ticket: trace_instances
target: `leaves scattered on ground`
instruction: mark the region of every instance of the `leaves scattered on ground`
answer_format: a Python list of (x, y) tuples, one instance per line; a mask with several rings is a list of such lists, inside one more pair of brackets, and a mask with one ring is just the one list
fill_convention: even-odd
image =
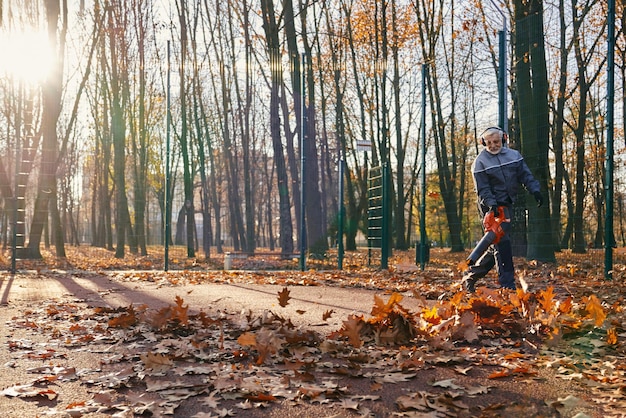
[[(358, 416), (378, 416), (389, 409), (397, 416), (428, 414), (432, 416), (540, 416), (581, 413), (619, 416), (626, 409), (624, 343), (626, 335), (621, 280), (603, 281), (596, 270), (570, 255), (557, 266), (523, 262), (518, 276), (524, 286), (515, 292), (498, 290), (489, 279), (471, 297), (459, 291), (455, 256), (434, 253), (428, 270), (392, 268), (386, 271), (354, 266), (343, 271), (278, 271), (274, 272), (181, 270), (172, 272), (121, 271), (108, 274), (116, 280), (161, 282), (169, 286), (207, 282), (279, 284), (282, 288), (277, 295), (279, 310), (290, 303), (290, 286), (320, 286), (367, 287), (383, 291), (373, 299), (370, 316), (353, 314), (343, 318), (341, 327), (327, 335), (297, 327), (279, 311), (249, 312), (234, 316), (211, 310), (192, 312), (181, 295), (165, 308), (153, 309), (147, 306), (90, 307), (85, 304), (53, 301), (24, 312), (9, 323), (9, 328), (45, 338), (45, 344), (28, 338), (10, 339), (8, 345), (13, 360), (46, 363), (28, 370), (34, 378), (2, 389), (3, 396), (60, 402), (54, 386), (65, 381), (80, 382), (93, 394), (89, 399), (50, 409), (49, 414), (83, 415), (99, 411), (123, 416), (175, 414), (182, 403), (194, 398), (203, 406), (197, 417), (245, 415), (277, 405), (296, 406), (305, 404), (328, 405)], [(572, 388), (572, 393), (560, 398), (521, 403), (495, 392), (500, 385), (545, 385), (546, 374)], [(71, 365), (72, 352), (88, 350), (100, 354), (100, 364), (92, 370), (76, 370)], [(380, 396), (390, 386), (398, 387), (391, 401)], [(416, 299), (418, 308), (409, 310), (403, 303), (406, 297)], [(332, 310), (324, 313), (324, 321), (334, 314)], [(74, 266), (73, 274), (84, 274)], [(97, 268), (105, 268), (102, 259)]]

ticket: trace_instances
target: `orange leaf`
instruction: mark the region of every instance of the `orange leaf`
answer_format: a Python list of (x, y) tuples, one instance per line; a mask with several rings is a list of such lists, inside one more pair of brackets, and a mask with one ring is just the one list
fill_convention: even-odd
[(73, 324), (75, 325), (70, 326), (69, 331), (75, 334), (81, 334), (86, 332), (86, 328), (85, 327), (78, 324)]
[(606, 317), (606, 315), (599, 299), (595, 295), (591, 295), (587, 298), (583, 298), (583, 300), (586, 304), (587, 318), (593, 318), (596, 326), (598, 327), (602, 325)]
[(513, 352), (504, 356), (504, 359), (511, 359), (524, 358), (525, 356), (526, 355), (517, 352)]
[(469, 266), (468, 265), (467, 261), (462, 261), (457, 264), (457, 270), (461, 272), (463, 272), (467, 270)]
[(278, 297), (279, 305), (282, 307), (286, 307), (288, 304), (288, 302), (292, 298), (289, 296), (290, 292), (286, 286), (282, 291), (278, 292)]
[(566, 300), (560, 303), (559, 307), (559, 311), (562, 313), (570, 313), (573, 306), (573, 300), (572, 296), (569, 296)]
[(496, 372), (495, 372), (489, 375), (488, 377), (489, 379), (493, 379), (507, 377), (509, 376), (509, 374), (508, 370), (504, 370)]
[(615, 327), (608, 329), (607, 331), (607, 343), (610, 345), (615, 345), (618, 343), (617, 332)]
[(262, 394), (250, 395), (246, 396), (247, 399), (254, 402), (262, 402), (275, 401), (276, 399), (274, 396), (266, 394)]
[(545, 312), (551, 312), (555, 304), (554, 297), (554, 289), (552, 285), (545, 290), (540, 292), (539, 296), (539, 300), (541, 305)]
[(120, 316), (112, 318), (107, 322), (110, 327), (124, 328), (128, 328), (134, 325), (138, 321), (133, 311), (128, 312), (130, 313), (120, 315)]
[(83, 407), (87, 404), (86, 403), (85, 401), (82, 401), (78, 402), (74, 402), (67, 405), (66, 409), (71, 409), (79, 407)]
[(372, 309), (371, 315), (377, 317), (384, 317), (388, 315), (392, 311), (394, 306), (402, 300), (403, 296), (397, 292), (393, 292), (386, 304), (379, 296), (375, 295), (374, 298), (374, 306)]
[(256, 339), (255, 335), (249, 332), (247, 332), (241, 335), (240, 335), (237, 341), (240, 345), (245, 346), (256, 346)]

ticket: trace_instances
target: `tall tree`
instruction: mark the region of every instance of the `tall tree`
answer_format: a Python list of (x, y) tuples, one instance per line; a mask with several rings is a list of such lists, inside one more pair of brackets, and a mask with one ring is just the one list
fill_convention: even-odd
[(107, 9), (108, 15), (108, 26), (110, 61), (111, 127), (111, 132), (114, 152), (113, 161), (115, 192), (115, 223), (117, 242), (115, 254), (115, 258), (124, 258), (125, 252), (126, 235), (131, 234), (130, 227), (130, 221), (126, 191), (126, 122), (124, 111), (127, 101), (124, 92), (124, 84), (127, 79), (127, 59), (123, 32), (117, 29), (123, 27), (125, 15), (120, 4), (116, 4), (117, 7), (111, 7)]
[(573, 221), (573, 251), (577, 253), (586, 253), (585, 223), (584, 218), (586, 187), (586, 144), (585, 137), (587, 133), (588, 103), (591, 88), (600, 73), (601, 65), (597, 66), (598, 70), (596, 73), (590, 73), (590, 64), (594, 58), (594, 55), (598, 42), (593, 42), (590, 46), (586, 36), (588, 32), (584, 30), (586, 21), (591, 15), (594, 6), (598, 0), (592, 0), (581, 3), (576, 0), (571, 0), (572, 12), (573, 46), (576, 62), (577, 74), (578, 100), (573, 131), (576, 139), (575, 197), (575, 205)]
[[(542, 194), (546, 195), (548, 188), (548, 176), (549, 115), (547, 74), (544, 45), (543, 20), (543, 0), (514, 1), (516, 78), (519, 107), (518, 115), (522, 150), (529, 167), (541, 185)], [(555, 260), (550, 221), (550, 208), (548, 204), (539, 208), (530, 204), (529, 213), (528, 238), (528, 249), (527, 258), (551, 262)]]
[[(443, 29), (444, 21), (443, 16), (445, 4), (443, 0), (435, 2), (418, 1), (416, 5), (417, 18), (419, 22), (419, 33), (422, 49), (423, 61), (428, 63), (427, 87), (431, 110), (431, 119), (432, 123), (439, 181), (439, 186), (444, 205), (450, 236), (451, 251), (463, 251), (464, 247), (461, 238), (461, 218), (459, 212), (459, 189), (457, 173), (462, 169), (457, 165), (461, 162), (456, 157), (456, 145), (454, 140), (448, 140), (446, 128), (450, 121), (445, 119), (443, 97), (440, 86), (441, 80), (438, 75), (437, 58), (437, 42)], [(450, 120), (454, 120), (455, 115), (451, 115)], [(453, 136), (453, 131), (449, 135)]]
[(136, 102), (138, 107), (137, 116), (130, 136), (132, 141), (134, 180), (134, 206), (135, 228), (138, 245), (142, 255), (147, 255), (146, 230), (146, 221), (145, 217), (147, 204), (148, 171), (149, 167), (149, 141), (150, 136), (149, 127), (149, 109), (145, 106), (150, 101), (147, 95), (147, 71), (146, 58), (149, 41), (152, 13), (150, 3), (145, 0), (133, 0), (131, 12), (134, 20), (131, 26), (136, 32), (138, 56), (137, 68), (139, 89)]
[[(41, 125), (42, 141), (41, 168), (29, 238), (28, 249), (28, 256), (35, 258), (41, 258), (40, 246), (43, 230), (47, 220), (49, 206), (53, 205), (54, 223), (60, 228), (56, 198), (57, 183), (56, 185), (57, 153), (58, 145), (57, 128), (61, 107), (63, 76), (63, 60), (67, 27), (67, 3), (63, 0), (46, 0), (45, 5), (46, 20), (48, 38), (51, 46), (55, 52), (55, 58), (52, 70), (42, 89), (42, 100), (43, 104)], [(55, 242), (57, 256), (65, 256), (64, 243), (61, 234), (55, 234)]]
[(186, 237), (187, 257), (195, 257), (195, 234), (194, 184), (193, 177), (195, 173), (192, 166), (191, 140), (189, 131), (187, 105), (187, 83), (185, 65), (187, 59), (188, 39), (187, 4), (186, 0), (180, 0), (177, 4), (177, 9), (180, 28), (180, 45), (181, 49), (180, 54), (179, 70), (180, 82), (180, 133), (178, 137), (182, 157), (183, 173), (184, 202), (180, 212), (184, 214)]
[(393, 68), (393, 79), (392, 83), (393, 89), (394, 110), (396, 115), (395, 119), (396, 155), (397, 166), (396, 185), (395, 189), (396, 193), (396, 199), (394, 222), (395, 245), (397, 249), (404, 250), (408, 248), (408, 242), (406, 239), (406, 217), (405, 215), (406, 205), (404, 169), (406, 153), (406, 143), (403, 137), (402, 120), (400, 116), (402, 112), (401, 104), (402, 90), (400, 83), (400, 43), (402, 42), (400, 30), (399, 15), (401, 13), (395, 0), (391, 0), (391, 13), (392, 21), (391, 25), (392, 39), (391, 45)]
[(282, 84), (282, 76), (279, 34), (279, 27), (276, 21), (275, 11), (273, 0), (261, 0), (261, 5), (263, 20), (263, 27), (265, 31), (271, 76), (270, 97), (270, 130), (274, 154), (279, 197), (280, 236), (281, 252), (288, 254), (294, 251), (293, 238), (293, 229), (287, 171), (285, 165), (283, 146), (280, 131), (280, 118), (279, 114), (280, 98), (279, 91)]

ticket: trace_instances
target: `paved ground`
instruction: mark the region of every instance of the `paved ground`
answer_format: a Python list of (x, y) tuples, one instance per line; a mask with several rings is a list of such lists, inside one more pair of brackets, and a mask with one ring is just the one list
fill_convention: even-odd
[[(368, 317), (372, 308), (374, 295), (387, 296), (375, 291), (351, 288), (312, 286), (289, 286), (291, 299), (287, 307), (279, 307), (277, 293), (285, 286), (241, 284), (199, 284), (174, 286), (158, 281), (125, 279), (141, 274), (149, 275), (153, 273), (112, 273), (102, 274), (79, 272), (48, 271), (13, 275), (4, 272), (0, 277), (0, 323), (4, 323), (32, 309), (38, 309), (49, 300), (70, 301), (95, 306), (115, 307), (146, 304), (152, 308), (171, 306), (177, 296), (183, 298), (190, 310), (221, 311), (233, 316), (250, 311), (258, 313), (269, 309), (291, 319), (294, 324), (313, 329), (323, 335), (338, 330), (350, 313), (357, 313)], [(506, 411), (507, 416), (546, 416), (541, 410), (544, 398), (554, 400), (573, 394), (582, 395), (581, 389), (548, 376), (522, 382), (503, 383), (489, 400), (489, 404), (505, 404), (509, 401), (522, 404)], [(18, 341), (26, 335), (25, 331), (5, 328), (0, 338), (0, 389), (33, 380), (27, 370), (35, 365), (71, 364), (75, 367), (89, 369), (98, 364), (103, 354), (87, 350), (74, 352), (71, 359), (38, 361), (18, 358), (7, 347), (9, 341)], [(463, 379), (450, 368), (426, 367), (421, 376), (405, 384), (389, 385), (377, 389), (377, 395), (382, 399), (373, 403), (370, 416), (386, 417), (396, 415), (395, 400), (401, 395), (429, 388), (429, 382), (453, 377), (460, 385)], [(347, 410), (314, 404), (295, 408), (285, 404), (278, 404), (268, 410), (244, 411), (238, 416), (310, 417), (339, 416), (360, 416)], [(46, 416), (55, 403), (46, 401), (0, 396), (0, 408), (4, 418)], [(92, 394), (78, 382), (59, 383), (55, 389), (64, 403), (81, 402)], [(202, 413), (203, 405), (192, 401), (173, 415), (183, 417), (206, 417), (211, 415)], [(351, 390), (362, 393), (371, 390), (366, 379), (349, 382)], [(476, 386), (487, 381), (484, 373), (467, 380), (465, 385)], [(408, 293), (402, 305), (410, 309), (417, 303)], [(30, 335), (29, 340), (44, 347), (47, 342), (44, 335), (38, 340)], [(501, 416), (498, 410), (491, 412), (482, 409), (480, 416)], [(331, 310), (335, 313), (326, 321), (321, 320), (323, 313)], [(111, 415), (92, 413), (88, 417), (102, 417)], [(534, 391), (528, 391), (524, 384), (533, 384)], [(588, 409), (588, 416), (594, 416), (593, 409)], [(479, 416), (469, 413), (463, 416)]]
[[(32, 310), (40, 308), (51, 301), (84, 303), (90, 306), (125, 307), (130, 305), (139, 306), (145, 304), (154, 309), (172, 305), (177, 297), (183, 298), (190, 311), (220, 311), (236, 318), (237, 314), (245, 315), (251, 312), (255, 314), (270, 310), (292, 320), (295, 325), (311, 328), (323, 335), (339, 329), (342, 321), (351, 313), (369, 315), (376, 291), (352, 288), (289, 286), (291, 298), (287, 307), (279, 307), (277, 294), (285, 286), (241, 284), (201, 284), (173, 286), (158, 282), (125, 280), (140, 275), (152, 275), (152, 272), (127, 272), (100, 274), (93, 274), (81, 272), (47, 271), (39, 273), (32, 271), (11, 275), (4, 272), (0, 277), (0, 323), (5, 323)], [(18, 359), (7, 349), (8, 341), (19, 341), (23, 338), (44, 348), (51, 346), (44, 336), (38, 338), (20, 331), (5, 329), (0, 338), (0, 389), (32, 381), (34, 376), (27, 369), (52, 363), (27, 359)], [(56, 403), (40, 399), (6, 397), (0, 395), (0, 409), (6, 418), (10, 417), (21, 418), (47, 415), (46, 410), (54, 407)], [(73, 382), (55, 384), (55, 390), (65, 404), (79, 403), (92, 396), (83, 386)], [(312, 405), (305, 410), (286, 410), (279, 408), (260, 414), (266, 416), (329, 416), (342, 413), (324, 406)], [(93, 369), (99, 362), (101, 354), (85, 352), (72, 353), (73, 358), (55, 361), (81, 369)], [(178, 409), (175, 416), (191, 416), (198, 406), (187, 411)], [(335, 312), (324, 322), (321, 315), (330, 310)], [(92, 417), (109, 415), (88, 414)], [(255, 416), (251, 412), (243, 416)]]
[[(291, 318), (296, 325), (315, 326), (321, 333), (336, 330), (341, 326), (341, 321), (351, 313), (369, 315), (376, 294), (386, 297), (382, 292), (363, 289), (317, 286), (289, 286), (291, 299), (286, 307), (279, 307), (277, 295), (285, 286), (271, 285), (236, 284), (200, 284), (172, 286), (143, 280), (138, 282), (122, 281), (115, 278), (140, 274), (139, 272), (110, 273), (113, 278), (99, 274), (79, 275), (61, 272), (57, 274), (4, 276), (0, 285), (0, 305), (17, 307), (26, 304), (39, 303), (46, 300), (61, 298), (72, 298), (96, 306), (122, 306), (146, 304), (152, 308), (157, 308), (172, 305), (177, 296), (182, 297), (192, 310), (220, 309), (232, 314), (250, 310), (257, 312), (267, 310), (274, 310), (283, 316)], [(323, 313), (329, 310), (336, 312), (326, 321), (321, 320)], [(412, 307), (411, 297), (402, 302), (408, 309)], [(140, 273), (150, 275), (151, 272)]]

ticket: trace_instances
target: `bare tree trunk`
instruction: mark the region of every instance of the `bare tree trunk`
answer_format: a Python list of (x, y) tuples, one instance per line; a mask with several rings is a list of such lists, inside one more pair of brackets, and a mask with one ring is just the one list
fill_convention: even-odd
[(185, 71), (185, 63), (187, 59), (187, 9), (186, 0), (180, 0), (178, 7), (181, 39), (180, 40), (181, 51), (180, 60), (180, 68), (179, 72), (180, 80), (181, 132), (179, 138), (183, 163), (183, 184), (185, 200), (184, 206), (186, 221), (186, 235), (187, 257), (191, 258), (195, 257), (194, 233), (195, 229), (193, 185), (193, 180), (194, 170), (192, 169), (191, 150), (187, 118), (186, 76)]
[[(416, 8), (417, 16), (420, 26), (419, 33), (422, 44), (422, 54), (425, 61), (429, 62), (428, 73), (426, 77), (431, 114), (434, 137), (435, 152), (438, 172), (439, 187), (443, 201), (450, 237), (450, 243), (451, 251), (465, 251), (461, 237), (461, 219), (459, 209), (459, 188), (456, 173), (465, 168), (458, 168), (462, 159), (457, 159), (456, 144), (454, 140), (454, 125), (450, 134), (452, 141), (446, 137), (445, 127), (450, 121), (445, 119), (440, 91), (435, 57), (436, 41), (444, 21), (441, 16), (444, 8), (444, 2), (439, 0), (433, 8), (437, 16), (431, 18), (428, 9)], [(453, 120), (456, 116), (452, 114), (449, 119)]]
[[(63, 63), (60, 57), (64, 56), (65, 37), (67, 21), (66, 16), (63, 16), (61, 29), (59, 25), (61, 16), (61, 1), (57, 0), (45, 1), (46, 18), (48, 38), (54, 49), (60, 50), (56, 55), (57, 59), (52, 74), (43, 88), (42, 133), (42, 156), (39, 183), (29, 238), (28, 249), (28, 255), (33, 258), (41, 258), (40, 246), (44, 225), (46, 221), (51, 198), (56, 197), (56, 170), (58, 141), (56, 129), (61, 108), (63, 73)], [(57, 256), (64, 257), (65, 253), (62, 233), (59, 241), (55, 243)], [(65, 4), (63, 10), (67, 10)]]
[[(544, 196), (548, 189), (548, 155), (549, 133), (548, 87), (543, 32), (543, 7), (542, 0), (533, 0), (525, 4), (515, 0), (515, 21), (516, 39), (515, 52), (516, 60), (517, 90), (519, 98), (519, 116), (520, 138), (524, 157), (531, 171), (540, 184)], [(547, 204), (539, 208), (535, 205), (529, 205), (528, 244), (527, 259), (551, 262), (555, 261), (554, 250), (550, 220), (550, 206)]]
[(279, 94), (282, 77), (280, 58), (279, 30), (276, 21), (273, 0), (262, 0), (261, 4), (263, 19), (263, 26), (266, 36), (269, 57), (271, 76), (270, 115), (270, 129), (272, 140), (278, 187), (279, 199), (280, 235), (281, 252), (286, 253), (292, 253), (294, 249), (293, 240), (293, 229), (287, 171), (285, 165), (282, 141), (281, 142), (279, 109), (280, 99)]
[(122, 102), (122, 74), (118, 63), (122, 62), (124, 51), (119, 48), (119, 39), (115, 36), (121, 32), (114, 30), (119, 24), (118, 20), (121, 10), (112, 7), (108, 11), (109, 43), (111, 62), (111, 130), (114, 154), (113, 160), (115, 191), (115, 213), (116, 245), (115, 258), (124, 258), (127, 228), (128, 224), (127, 216), (128, 204), (126, 193), (125, 165), (126, 161), (126, 125), (124, 117)]

